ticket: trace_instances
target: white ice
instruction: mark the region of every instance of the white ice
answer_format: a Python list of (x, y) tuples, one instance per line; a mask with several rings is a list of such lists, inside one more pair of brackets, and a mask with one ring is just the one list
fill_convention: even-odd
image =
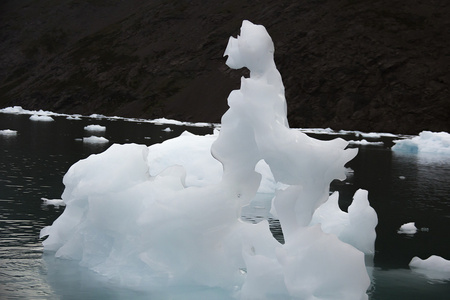
[(59, 207), (60, 206), (65, 206), (65, 204), (63, 200), (61, 199), (53, 199), (41, 198), (42, 202), (43, 200), (43, 205), (51, 205)]
[(416, 233), (417, 231), (417, 229), (415, 225), (415, 222), (410, 222), (402, 225), (401, 226), (397, 232), (397, 233), (402, 234), (406, 234), (411, 235)]
[(98, 132), (102, 132), (106, 131), (106, 127), (101, 125), (93, 124), (89, 125), (88, 125), (84, 127), (84, 130), (89, 131)]
[(351, 144), (364, 145), (373, 145), (382, 146), (385, 144), (382, 142), (371, 142), (364, 139), (360, 140), (353, 140), (347, 141)]
[(15, 130), (7, 129), (3, 129), (5, 130), (0, 130), (0, 135), (9, 136), (15, 136), (17, 135), (17, 131)]
[(93, 136), (89, 136), (91, 137), (83, 137), (82, 141), (84, 142), (82, 143), (95, 144), (104, 144), (109, 142), (109, 140), (103, 137)]
[(68, 120), (75, 120), (77, 121), (82, 120), (81, 115), (69, 115), (65, 118)]
[[(123, 285), (132, 287), (164, 289), (179, 286), (213, 287), (228, 290), (236, 299), (265, 299), (284, 298), (317, 300), (324, 299), (367, 299), (366, 291), (370, 283), (363, 252), (372, 253), (375, 238), (376, 214), (368, 203), (366, 190), (357, 192), (348, 214), (339, 210), (322, 208), (330, 217), (321, 216), (318, 224), (311, 224), (317, 208), (323, 204), (332, 206), (328, 194), (330, 181), (346, 179), (344, 164), (357, 155), (357, 149), (346, 149), (348, 143), (341, 139), (321, 141), (310, 138), (305, 134), (288, 126), (283, 82), (273, 60), (273, 42), (263, 26), (243, 21), (239, 37), (230, 39), (226, 49), (227, 65), (233, 68), (248, 67), (251, 77), (241, 79), (241, 89), (232, 91), (228, 99), (229, 109), (222, 118), (220, 132), (202, 137), (186, 133), (177, 138), (150, 147), (135, 144), (113, 145), (103, 153), (89, 156), (73, 165), (64, 177), (65, 188), (62, 199), (67, 205), (63, 214), (51, 225), (41, 231), (45, 251), (54, 251), (57, 257), (78, 260), (81, 264)], [(241, 210), (255, 198), (258, 192), (271, 192), (273, 213), (279, 218), (285, 241), (283, 245), (273, 237), (267, 220), (252, 224), (241, 221)], [(325, 233), (322, 228), (329, 227), (328, 220), (341, 229), (339, 233)]]
[(352, 202), (348, 209), (347, 213), (340, 209), (338, 204), (339, 192), (333, 193), (326, 202), (315, 211), (312, 219), (311, 224), (320, 224), (323, 231), (327, 233), (331, 233), (335, 235), (341, 240), (355, 247), (366, 254), (374, 255), (375, 251), (375, 246), (374, 244), (376, 236), (375, 228), (377, 224), (377, 215), (375, 211), (370, 205), (368, 199), (368, 191), (360, 189), (356, 191)]
[(39, 115), (46, 116), (63, 116), (71, 120), (81, 120), (82, 117), (97, 119), (118, 120), (123, 120), (131, 122), (136, 122), (153, 123), (159, 125), (167, 124), (168, 125), (190, 126), (195, 127), (211, 127), (218, 126), (218, 124), (215, 124), (203, 122), (185, 122), (171, 119), (161, 118), (150, 120), (134, 118), (129, 118), (114, 116), (107, 116), (100, 114), (92, 114), (88, 116), (84, 116), (77, 114), (72, 115), (40, 110), (40, 111), (23, 109), (21, 106), (14, 106), (0, 109), (0, 113), (15, 114)]
[(32, 114), (34, 115), (30, 116), (30, 120), (35, 121), (50, 122), (55, 120), (50, 116), (46, 115)]
[(418, 257), (413, 257), (409, 264), (410, 268), (414, 271), (424, 275), (429, 278), (435, 280), (443, 280), (450, 281), (450, 260), (447, 260), (442, 257), (436, 255), (432, 255), (426, 259), (422, 259)]
[(395, 145), (392, 148), (393, 151), (401, 152), (416, 153), (435, 153), (439, 154), (450, 155), (450, 134), (446, 132), (439, 132), (423, 131), (417, 136), (411, 138), (400, 140), (394, 140)]

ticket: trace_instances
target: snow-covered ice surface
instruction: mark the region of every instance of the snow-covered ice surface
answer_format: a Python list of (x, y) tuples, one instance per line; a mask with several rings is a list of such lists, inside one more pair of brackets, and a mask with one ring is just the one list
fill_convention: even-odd
[(446, 260), (445, 258), (435, 255), (433, 255), (426, 259), (421, 259), (417, 256), (412, 258), (411, 262), (409, 264), (410, 268), (414, 271), (422, 274), (433, 280), (450, 280), (450, 260)]
[(450, 155), (450, 134), (446, 132), (439, 132), (423, 131), (417, 136), (405, 139), (399, 140), (394, 141), (395, 144), (392, 148), (393, 151), (401, 152), (416, 153), (420, 154), (423, 153), (433, 153), (446, 155)]
[[(179, 286), (197, 286), (221, 288), (242, 299), (294, 298), (299, 299), (367, 299), (366, 292), (370, 284), (363, 252), (373, 253), (377, 215), (368, 203), (366, 190), (357, 192), (347, 214), (334, 207), (335, 196), (328, 198), (329, 184), (333, 179), (346, 179), (344, 164), (357, 155), (357, 149), (346, 149), (348, 143), (342, 139), (327, 141), (316, 140), (297, 130), (290, 129), (287, 122), (283, 83), (273, 60), (274, 47), (271, 39), (264, 27), (244, 20), (238, 38), (231, 37), (225, 52), (228, 67), (237, 68), (248, 67), (251, 77), (241, 79), (241, 88), (231, 92), (228, 101), (229, 109), (223, 116), (220, 131), (205, 137), (186, 134), (158, 145), (115, 144), (101, 154), (93, 155), (74, 164), (64, 177), (65, 188), (62, 199), (66, 205), (64, 213), (51, 225), (41, 230), (41, 236), (49, 236), (43, 243), (45, 251), (54, 251), (56, 257), (78, 260), (80, 264), (124, 286), (161, 289)], [(273, 192), (272, 211), (279, 219), (285, 240), (283, 245), (273, 238), (267, 219), (255, 224), (243, 222), (240, 218), (242, 208), (251, 203), (259, 191)], [(314, 219), (322, 224), (312, 224), (313, 216), (324, 203), (332, 208)], [(341, 230), (329, 234), (324, 232), (328, 221)]]

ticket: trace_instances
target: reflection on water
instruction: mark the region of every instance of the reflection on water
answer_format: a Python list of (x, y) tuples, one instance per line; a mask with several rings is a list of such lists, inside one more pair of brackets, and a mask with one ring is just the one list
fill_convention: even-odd
[[(62, 177), (73, 163), (91, 154), (103, 151), (112, 143), (132, 142), (149, 145), (177, 136), (187, 129), (198, 134), (212, 133), (212, 128), (193, 128), (171, 126), (172, 132), (163, 131), (168, 125), (159, 126), (154, 124), (84, 118), (80, 121), (68, 120), (62, 117), (55, 117), (55, 122), (31, 122), (29, 116), (0, 114), (0, 129), (14, 129), (19, 133), (14, 136), (0, 136), (0, 298), (40, 299), (230, 299), (232, 292), (215, 289), (188, 288), (166, 291), (138, 291), (123, 288), (70, 261), (56, 259), (51, 255), (43, 255), (39, 232), (41, 228), (52, 223), (63, 211), (65, 207), (44, 206), (41, 198), (59, 199), (63, 190)], [(353, 193), (359, 188), (369, 189), (369, 199), (378, 214), (379, 222), (377, 229), (376, 252), (370, 271), (373, 285), (370, 291), (370, 299), (447, 299), (450, 292), (450, 282), (445, 278), (435, 279), (408, 268), (409, 261), (415, 256), (426, 258), (433, 254), (450, 259), (450, 244), (448, 238), (448, 231), (450, 227), (450, 159), (434, 155), (418, 155), (394, 153), (382, 146), (362, 146), (359, 155), (347, 165), (354, 171), (345, 182), (333, 182), (332, 189), (340, 191), (340, 205), (344, 210), (350, 204)], [(276, 238), (282, 241), (281, 228), (269, 213), (271, 196), (262, 194), (247, 207), (243, 207), (243, 220), (256, 223), (267, 218)], [(414, 222), (420, 230), (414, 236), (398, 235), (397, 230), (403, 223)], [(99, 134), (110, 140), (109, 144), (85, 144), (79, 139), (93, 134)], [(106, 132), (100, 133), (85, 132), (84, 125), (98, 124), (106, 127)]]

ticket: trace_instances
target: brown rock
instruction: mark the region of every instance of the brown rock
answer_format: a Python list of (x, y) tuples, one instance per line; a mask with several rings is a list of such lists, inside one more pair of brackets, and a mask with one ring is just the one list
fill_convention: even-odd
[(239, 77), (247, 72), (229, 70), (222, 55), (230, 35), (237, 35), (243, 18), (264, 25), (272, 36), (276, 47), (275, 59), (284, 80), (288, 105), (288, 118), (292, 127), (330, 127), (337, 129), (417, 133), (423, 130), (450, 131), (450, 55), (450, 5), (449, 1), (383, 0), (257, 1), (251, 5), (241, 1), (151, 1), (139, 0), (117, 1), (40, 1), (36, 0), (18, 1), (8, 0), (0, 3), (0, 107), (19, 105), (29, 109), (45, 109), (69, 113), (100, 114), (151, 118), (163, 116), (180, 120), (218, 122), (227, 108), (226, 99), (231, 90), (239, 87)]

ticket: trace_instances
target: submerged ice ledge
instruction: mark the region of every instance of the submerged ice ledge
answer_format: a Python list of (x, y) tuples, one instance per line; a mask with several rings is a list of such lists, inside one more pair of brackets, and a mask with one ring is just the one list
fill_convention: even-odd
[[(54, 251), (57, 257), (78, 260), (80, 264), (124, 285), (161, 289), (176, 286), (204, 286), (226, 289), (236, 298), (251, 299), (293, 298), (298, 299), (366, 299), (370, 281), (365, 265), (364, 253), (373, 254), (377, 216), (369, 204), (366, 191), (358, 190), (347, 214), (337, 207), (337, 194), (328, 195), (331, 180), (346, 178), (344, 165), (357, 154), (357, 149), (347, 149), (348, 142), (340, 138), (329, 141), (316, 140), (299, 131), (289, 128), (282, 80), (273, 60), (273, 42), (263, 26), (244, 21), (239, 36), (230, 38), (225, 52), (229, 68), (248, 67), (251, 77), (241, 79), (241, 88), (231, 92), (228, 98), (229, 110), (224, 114), (219, 131), (212, 135), (198, 136), (186, 133), (177, 138), (149, 147), (135, 144), (113, 145), (104, 152), (79, 161), (70, 168), (63, 180), (65, 187), (62, 198), (66, 206), (64, 213), (51, 225), (41, 230), (41, 237), (48, 236), (43, 243), (45, 251)], [(284, 237), (283, 245), (272, 236), (267, 219), (253, 225), (240, 220), (241, 209), (263, 192), (273, 195), (271, 213), (279, 219)]]

